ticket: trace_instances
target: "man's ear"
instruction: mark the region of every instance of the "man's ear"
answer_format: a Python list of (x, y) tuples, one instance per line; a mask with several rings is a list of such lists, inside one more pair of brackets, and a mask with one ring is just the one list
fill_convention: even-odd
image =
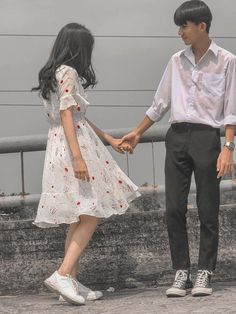
[(207, 27), (207, 24), (205, 22), (201, 22), (199, 25), (200, 29), (202, 32), (206, 31)]

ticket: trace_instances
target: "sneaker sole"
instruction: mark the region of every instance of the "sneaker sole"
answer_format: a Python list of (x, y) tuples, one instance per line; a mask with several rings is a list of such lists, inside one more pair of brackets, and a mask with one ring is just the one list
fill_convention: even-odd
[(80, 302), (76, 301), (70, 298), (68, 298), (68, 297), (61, 293), (60, 295), (62, 296), (64, 300), (73, 305), (83, 305), (86, 303), (82, 301)]
[(191, 289), (193, 288), (186, 288), (185, 291), (184, 289), (182, 293), (175, 292), (177, 293), (171, 292), (173, 293), (166, 293), (166, 296), (169, 297), (174, 297), (172, 298), (177, 297), (175, 298), (181, 297), (185, 297), (186, 295), (191, 293)]
[(102, 296), (94, 298), (86, 298), (87, 301), (94, 301), (99, 300), (104, 297), (103, 296), (102, 294)]
[(57, 293), (55, 294), (60, 295), (60, 293), (53, 284), (50, 283), (46, 281), (44, 281), (44, 285), (52, 292)]
[(207, 293), (209, 292), (199, 292), (197, 293), (192, 293), (192, 296), (195, 297), (209, 296), (212, 295), (212, 292)]
[(171, 294), (166, 294), (167, 297), (170, 298), (168, 297), (174, 298), (176, 298), (181, 297), (179, 298), (184, 297), (186, 296), (186, 293), (182, 295), (178, 294), (170, 293)]

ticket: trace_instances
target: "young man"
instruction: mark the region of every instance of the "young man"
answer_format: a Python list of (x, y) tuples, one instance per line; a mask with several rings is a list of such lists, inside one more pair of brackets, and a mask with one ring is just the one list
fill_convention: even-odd
[[(171, 112), (170, 119), (171, 125), (166, 136), (165, 184), (166, 188), (166, 209), (168, 233), (173, 267), (176, 271), (175, 279), (171, 288), (166, 291), (167, 296), (185, 296), (187, 288), (192, 288), (192, 283), (190, 277), (190, 263), (186, 224), (187, 201), (191, 180), (192, 172), (195, 176), (197, 201), (200, 223), (200, 243), (198, 267), (198, 272), (192, 294), (194, 296), (210, 295), (212, 291), (210, 279), (216, 265), (218, 245), (219, 184), (221, 177), (231, 171), (233, 156), (236, 119), (236, 56), (216, 45), (209, 37), (209, 33), (212, 17), (210, 10), (203, 1), (193, 0), (183, 3), (176, 11), (174, 17), (175, 24), (179, 26), (179, 34), (186, 45), (191, 45), (186, 49), (174, 54), (168, 64), (155, 95), (152, 106), (147, 110), (145, 118), (132, 132), (122, 138), (121, 142), (128, 141), (134, 148), (139, 141), (141, 134), (149, 128), (155, 121), (159, 121), (170, 108)], [(225, 143), (221, 151), (220, 128), (225, 125)]]

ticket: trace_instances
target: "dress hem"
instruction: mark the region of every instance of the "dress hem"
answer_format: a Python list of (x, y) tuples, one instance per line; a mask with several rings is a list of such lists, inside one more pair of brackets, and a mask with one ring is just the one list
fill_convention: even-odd
[(72, 220), (62, 221), (56, 221), (58, 222), (44, 220), (38, 221), (34, 221), (32, 224), (40, 228), (45, 228), (58, 227), (62, 224), (70, 224), (75, 223), (80, 221), (79, 217), (82, 215), (86, 215), (98, 218), (108, 218), (114, 215), (121, 215), (125, 213), (129, 207), (130, 204), (129, 203), (133, 201), (135, 199), (141, 196), (141, 193), (137, 190), (129, 197), (127, 201), (128, 203), (126, 207), (122, 209), (122, 211), (113, 212), (107, 215), (101, 214), (102, 215), (97, 214), (97, 215), (86, 212), (87, 211), (81, 212), (79, 213), (77, 218)]

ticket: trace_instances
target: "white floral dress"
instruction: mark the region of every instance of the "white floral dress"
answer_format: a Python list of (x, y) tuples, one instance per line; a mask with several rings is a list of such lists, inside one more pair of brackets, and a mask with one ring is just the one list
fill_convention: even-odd
[[(43, 228), (57, 226), (62, 223), (70, 224), (79, 220), (82, 214), (106, 218), (115, 214), (123, 214), (127, 209), (131, 201), (139, 196), (138, 188), (121, 170), (107, 149), (88, 123), (85, 118), (86, 109), (89, 104), (87, 100), (79, 77), (76, 70), (66, 65), (61, 65), (56, 72), (56, 77), (58, 86), (50, 101), (43, 101), (50, 124), (45, 159), (42, 186), (42, 192), (39, 204), (36, 218), (33, 224)], [(76, 132), (82, 155), (86, 163), (90, 177), (90, 182), (83, 181), (75, 178), (72, 164), (72, 158), (60, 118), (60, 110), (65, 110), (73, 105), (73, 117), (76, 128)]]

